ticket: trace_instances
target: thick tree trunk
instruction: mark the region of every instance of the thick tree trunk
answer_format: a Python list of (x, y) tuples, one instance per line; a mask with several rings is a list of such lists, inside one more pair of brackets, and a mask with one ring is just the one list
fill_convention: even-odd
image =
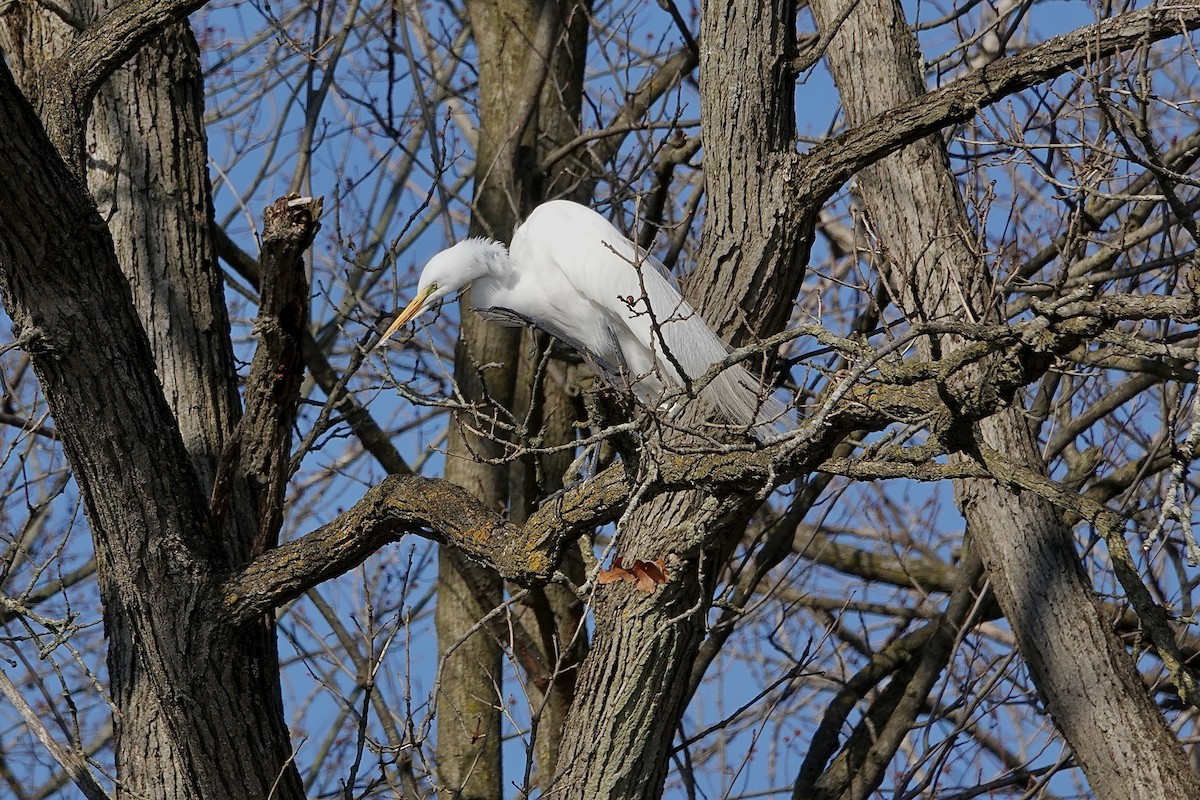
[(610, 584), (598, 590), (594, 612), (595, 636), (582, 668), (560, 751), (558, 775), (547, 796), (559, 800), (586, 798), (630, 800), (661, 797), (674, 733), (687, 698), (687, 679), (704, 636), (706, 614), (717, 572), (727, 553), (720, 544), (707, 548), (702, 557), (679, 558), (673, 554), (685, 552), (701, 540), (744, 528), (750, 506), (734, 497), (703, 497), (698, 493), (683, 493), (647, 505), (622, 535), (622, 552), (637, 552), (641, 558), (666, 557), (673, 571), (668, 582), (649, 595), (625, 583)]
[(217, 460), (241, 413), (221, 276), (212, 244), (212, 216), (207, 167), (207, 137), (203, 122), (204, 98), (198, 48), (188, 24), (173, 25), (107, 82), (94, 104), (89, 133), (89, 188), (110, 228), (121, 266), (129, 280), (138, 314), (150, 339), (158, 373), (203, 486), (211, 487)]
[[(531, 591), (516, 613), (516, 624), (530, 632), (529, 641), (537, 650), (527, 655), (526, 683), (531, 709), (538, 721), (533, 750), (535, 783), (544, 790), (553, 784), (563, 729), (575, 693), (579, 665), (587, 651), (586, 608), (573, 591), (562, 585), (550, 585)], [(591, 0), (560, 0), (555, 28), (550, 63), (540, 89), (536, 113), (536, 145), (530, 157), (536, 164), (530, 189), (533, 206), (545, 200), (566, 198), (590, 204), (592, 165), (581, 158), (565, 157), (548, 169), (542, 168), (545, 156), (579, 135)], [(555, 360), (547, 367), (541, 355), (552, 340), (545, 334), (531, 328), (522, 333), (512, 410), (518, 419), (529, 419), (530, 434), (537, 433), (544, 448), (575, 441), (577, 413), (570, 394), (578, 389), (579, 378), (591, 369)], [(542, 500), (562, 489), (564, 475), (574, 459), (572, 451), (565, 449), (560, 452), (527, 457), (511, 466), (509, 520), (520, 525), (535, 511)], [(560, 570), (581, 585), (585, 578), (579, 547), (572, 545), (564, 556)]]
[(212, 581), (233, 566), (208, 524), (207, 500), (154, 370), (154, 358), (118, 264), (108, 230), (78, 177), (69, 172), (6, 70), (0, 66), (0, 125), (7, 133), (0, 154), (0, 181), (11, 189), (0, 194), (0, 213), (7, 235), (0, 247), (0, 285), (6, 306), (29, 352), (85, 502), (93, 534), (110, 649), (120, 794), (139, 797), (210, 798), (259, 796), (298, 797), (303, 795), (277, 705), (278, 677), (261, 629), (235, 629), (223, 620)]
[[(587, 25), (574, 0), (506, 0), (467, 3), (478, 52), (480, 122), (471, 235), (488, 236), (507, 242), (520, 220), (541, 200), (545, 182), (536, 180), (539, 147), (572, 138), (577, 132)], [(444, 548), (439, 555), (439, 581), (436, 620), (440, 653), (456, 648), (443, 664), (438, 702), (439, 779), (449, 796), (498, 799), (503, 793), (500, 753), (502, 643), (492, 629), (475, 630), (481, 616), (502, 603), (504, 586), (497, 574), (470, 562), (454, 549)], [(517, 377), (533, 373), (522, 367), (521, 331), (486, 323), (463, 304), (454, 375), (458, 388), (468, 400), (488, 400), (524, 416), (529, 407), (515, 408)], [(500, 466), (479, 461), (503, 457), (503, 445), (492, 437), (475, 435), (452, 423), (445, 476), (495, 508), (510, 507), (510, 489), (517, 489), (515, 503), (530, 496), (529, 473), (519, 464)], [(546, 728), (552, 731), (560, 725), (563, 702), (547, 704)], [(552, 759), (553, 748), (541, 748)], [(462, 420), (475, 427), (477, 420)]]
[[(1106, 798), (1175, 798), (1200, 796), (1200, 784), (1160, 712), (1152, 702), (1133, 664), (1099, 609), (1076, 552), (1070, 529), (1061, 523), (1061, 512), (1040, 498), (1017, 493), (993, 481), (957, 480), (956, 495), (997, 597), (1038, 688), (1098, 796)], [(873, 224), (887, 245), (891, 263), (889, 278), (903, 311), (912, 319), (960, 319), (963, 313), (986, 320), (996, 299), (987, 295), (983, 267), (966, 239), (971, 228), (940, 138), (931, 136), (862, 172), (859, 185)], [(850, 125), (858, 124), (924, 93), (919, 54), (900, 7), (891, 0), (853, 0), (858, 4), (842, 25), (827, 54)], [(1030, 424), (1020, 409), (1010, 409), (982, 421), (977, 428), (981, 441), (1020, 466), (1046, 471)], [(822, 28), (832, 25), (852, 0), (815, 0), (811, 6)], [(951, 350), (958, 343), (944, 338), (940, 346)]]
[[(256, 530), (250, 495), (242, 480), (231, 486), (230, 510), (220, 531), (207, 528), (207, 501), (220, 453), (241, 413), (221, 280), (213, 255), (202, 86), (197, 46), (186, 23), (172, 26), (108, 81), (96, 101), (90, 126), (88, 179), (112, 238), (77, 261), (76, 268), (91, 273), (93, 261), (116, 257), (127, 280), (99, 297), (126, 339), (149, 336), (151, 347), (142, 354), (108, 362), (108, 380), (123, 383), (122, 370), (148, 370), (160, 399), (165, 395), (170, 414), (155, 424), (154, 414), (115, 403), (135, 428), (98, 434), (91, 423), (74, 433), (81, 438), (73, 457), (90, 461), (92, 486), (79, 476), (92, 523), (109, 646), (119, 795), (146, 797), (241, 797), (275, 791), (278, 798), (303, 795), (282, 713), (273, 622), (268, 619), (233, 630), (208, 605), (209, 581), (248, 558)], [(27, 12), (4, 31), (28, 82), (70, 41), (70, 32), (47, 12)], [(143, 468), (166, 477), (171, 440), (181, 435), (187, 474), (164, 497), (144, 486), (136, 502), (115, 493), (89, 449), (107, 438), (122, 463), (106, 465), (131, 479)], [(103, 339), (99, 324), (65, 307), (46, 326), (68, 326)], [(71, 416), (46, 392), (58, 425), (67, 440)], [(136, 319), (120, 318), (132, 290)], [(190, 508), (174, 506), (170, 493), (188, 494)], [(99, 3), (81, 13), (100, 16), (110, 9)], [(158, 553), (163, 572), (154, 578), (156, 559), (146, 553)], [(189, 557), (189, 546), (213, 557)]]
[[(557, 781), (548, 796), (556, 798), (660, 798), (674, 732), (687, 700), (688, 677), (705, 634), (706, 613), (716, 577), (757, 503), (751, 498), (685, 492), (657, 499), (636, 512), (618, 540), (625, 559), (666, 557), (671, 579), (650, 596), (616, 583), (597, 591), (594, 641), (584, 664), (562, 744)], [(700, 70), (708, 200), (702, 261), (688, 282), (687, 293), (707, 320), (735, 341), (780, 325), (790, 301), (788, 280), (779, 279), (801, 260), (805, 238), (785, 212), (794, 190), (787, 184), (794, 153), (790, 58), (795, 17), (794, 4), (785, 0), (766, 2), (707, 3), (702, 13), (702, 42), (721, 42), (721, 47), (702, 47)]]
[[(241, 414), (222, 284), (211, 242), (212, 215), (207, 172), (207, 140), (203, 123), (204, 98), (197, 45), (186, 22), (171, 27), (107, 82), (94, 104), (90, 136), (89, 185), (108, 224), (141, 321), (150, 339), (157, 373), (205, 497), (211, 494), (217, 461)], [(198, 719), (220, 720), (240, 705), (256, 709), (254, 721), (268, 763), (245, 762), (246, 777), (231, 784), (232, 791), (282, 775), (281, 788), (294, 796), (302, 791), (294, 766), (285, 766), (291, 750), (278, 677), (277, 648), (273, 619), (265, 618), (238, 631), (220, 631), (216, 620), (207, 635), (221, 639), (232, 634), (240, 644), (231, 651), (247, 660), (224, 666), (242, 677), (243, 690), (253, 696), (234, 701), (218, 691), (214, 707), (194, 709)], [(124, 781), (131, 786), (153, 787), (164, 767), (157, 762), (161, 737), (153, 732), (164, 722), (145, 693), (154, 689), (141, 677), (136, 649), (110, 647), (109, 667), (115, 695), (127, 693), (117, 731), (118, 761)], [(233, 480), (221, 529), (209, 532), (233, 564), (246, 562), (257, 534), (256, 516), (245, 480)], [(149, 588), (150, 602), (170, 604), (171, 583)], [(233, 733), (238, 727), (226, 719), (220, 725)], [(135, 770), (144, 779), (133, 781)]]

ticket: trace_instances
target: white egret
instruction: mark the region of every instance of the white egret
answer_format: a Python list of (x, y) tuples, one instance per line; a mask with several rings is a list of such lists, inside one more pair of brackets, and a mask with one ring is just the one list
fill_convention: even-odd
[[(471, 238), (438, 253), (428, 262), (420, 276), (415, 297), (397, 316), (376, 346), (382, 345), (394, 332), (447, 297), (471, 286), (473, 306), (486, 318), (508, 325), (533, 325), (578, 350), (614, 384), (628, 387), (642, 404), (654, 407), (671, 388), (685, 386), (680, 370), (691, 380), (699, 379), (713, 364), (728, 356), (729, 349), (679, 294), (659, 262), (641, 251), (598, 213), (578, 203), (559, 200), (539, 205), (515, 231), (510, 248), (490, 239)], [(736, 425), (752, 427), (760, 439), (782, 420), (784, 409), (745, 368), (733, 364), (700, 390), (699, 395)]]

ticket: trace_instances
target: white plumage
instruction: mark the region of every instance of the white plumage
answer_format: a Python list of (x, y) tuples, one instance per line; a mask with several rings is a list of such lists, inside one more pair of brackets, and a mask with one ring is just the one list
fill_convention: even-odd
[[(418, 280), (417, 294), (384, 334), (380, 344), (411, 319), (470, 285), (472, 305), (485, 317), (509, 325), (530, 323), (583, 353), (614, 385), (628, 387), (642, 404), (655, 407), (670, 388), (684, 385), (677, 364), (691, 381), (699, 378), (715, 363), (728, 356), (729, 349), (680, 295), (660, 263), (637, 248), (597, 212), (573, 202), (558, 200), (539, 205), (516, 231), (510, 248), (489, 239), (467, 239), (439, 253), (429, 261)], [(759, 437), (781, 421), (784, 409), (748, 371), (737, 365), (724, 369), (699, 395), (735, 424), (754, 428)]]

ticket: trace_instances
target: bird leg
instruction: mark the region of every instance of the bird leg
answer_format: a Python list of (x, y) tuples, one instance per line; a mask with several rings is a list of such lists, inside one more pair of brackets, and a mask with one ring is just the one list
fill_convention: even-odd
[[(585, 393), (584, 400), (588, 413), (588, 418), (593, 430), (601, 431), (614, 427), (634, 418), (638, 411), (629, 393), (617, 390), (606, 384), (601, 384), (595, 391)], [(620, 457), (628, 474), (632, 475), (637, 473), (642, 443), (640, 435), (634, 431), (619, 431), (604, 439)]]
[(603, 441), (598, 441), (585, 446), (583, 450), (570, 464), (563, 477), (564, 487), (563, 491), (583, 482), (589, 477), (600, 472)]

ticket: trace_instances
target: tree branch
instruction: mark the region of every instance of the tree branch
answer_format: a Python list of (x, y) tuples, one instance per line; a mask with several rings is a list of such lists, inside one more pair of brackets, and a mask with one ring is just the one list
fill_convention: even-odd
[(445, 480), (393, 475), (369, 491), (356, 505), (330, 523), (305, 536), (265, 553), (222, 587), (222, 601), (236, 622), (246, 622), (296, 597), (313, 586), (353, 568), (386, 543), (397, 541), (409, 533), (457, 546), (472, 557), (494, 565), (504, 576), (525, 582), (535, 577), (547, 577), (551, 568), (552, 547), (539, 553), (536, 543), (528, 543), (519, 530), (472, 497), (469, 493)]
[[(837, 537), (818, 528), (804, 526), (796, 528), (791, 549), (805, 560), (872, 583), (881, 583), (927, 595), (932, 592), (950, 593), (958, 583), (960, 566), (930, 557), (908, 554), (903, 557), (841, 542)], [(1114, 626), (1118, 633), (1136, 643), (1138, 649), (1155, 646), (1141, 635), (1147, 630), (1137, 612), (1123, 603), (1105, 602), (1103, 616), (1115, 620)], [(1176, 638), (1184, 662), (1191, 663), (1200, 657), (1200, 638), (1184, 636), (1181, 630)], [(990, 593), (978, 611), (981, 621), (999, 618), (1002, 614)], [(841, 598), (837, 608), (854, 608)], [(807, 602), (811, 597), (795, 597), (796, 602)]]
[(649, 75), (629, 94), (625, 104), (613, 118), (605, 130), (578, 137), (548, 154), (538, 168), (543, 172), (549, 172), (558, 161), (572, 154), (575, 149), (590, 142), (588, 157), (593, 167), (602, 172), (601, 167), (617, 155), (629, 132), (646, 129), (642, 119), (650, 107), (698, 65), (697, 51), (685, 47), (676, 52), (655, 71)]
[(110, 800), (109, 796), (97, 782), (91, 772), (85, 759), (79, 754), (60, 745), (52, 736), (14, 683), (0, 670), (0, 693), (9, 701), (30, 730), (52, 757), (70, 777), (87, 800)]
[[(866, 462), (823, 458), (848, 430), (878, 430), (898, 420), (947, 416), (947, 393), (938, 389), (964, 364), (1005, 347), (1015, 351), (1001, 361), (1019, 361), (1029, 352), (1045, 358), (1076, 346), (1079, 336), (1093, 334), (1122, 320), (1193, 317), (1200, 313), (1194, 297), (1116, 295), (1093, 301), (1065, 298), (1057, 304), (1034, 304), (1040, 315), (1018, 325), (984, 325), (969, 323), (927, 323), (913, 328), (912, 336), (952, 333), (981, 340), (978, 354), (970, 344), (955, 353), (963, 358), (948, 361), (893, 364), (884, 361), (885, 352), (859, 347), (859, 370), (873, 370), (884, 382), (860, 382), (852, 374), (782, 446), (751, 452), (736, 450), (712, 453), (646, 453), (642, 468), (653, 470), (653, 481), (637, 490), (640, 503), (667, 492), (700, 488), (759, 493), (816, 468), (860, 478), (914, 477), (912, 458), (894, 464), (882, 459)], [(358, 564), (378, 548), (411, 532), (455, 547), (519, 585), (548, 581), (564, 544), (590, 528), (617, 520), (634, 490), (624, 466), (617, 465), (548, 501), (521, 527), (513, 526), (464, 492), (434, 479), (392, 477), (369, 492), (356, 506), (329, 525), (264, 555), (226, 585), (223, 595), (226, 608), (239, 620), (249, 619)], [(929, 464), (918, 477), (928, 480), (988, 474), (979, 466)], [(1008, 401), (1003, 392), (994, 392), (969, 404), (970, 420), (993, 413)], [(1018, 370), (1018, 374), (1004, 376), (1013, 391), (1036, 377), (1031, 370)], [(1084, 517), (1090, 519), (1103, 508), (1095, 502)], [(1077, 512), (1078, 502), (1059, 506)]]
[(980, 443), (976, 456), (994, 478), (1015, 488), (1028, 490), (1052, 503), (1056, 508), (1070, 512), (1091, 523), (1106, 542), (1114, 572), (1156, 649), (1159, 657), (1167, 668), (1182, 700), (1195, 707), (1200, 707), (1200, 689), (1195, 675), (1188, 666), (1173, 632), (1165, 609), (1157, 603), (1141, 579), (1125, 538), (1125, 520), (1116, 512), (1075, 492), (1069, 491), (1049, 478), (1033, 470), (1013, 463), (997, 452)]
[(309, 287), (302, 257), (320, 228), (321, 198), (282, 197), (264, 211), (261, 297), (255, 328), (259, 338), (246, 387), (246, 411), (223, 453), (214, 484), (210, 506), (216, 520), (223, 514), (232, 482), (244, 475), (254, 488), (258, 509), (258, 527), (252, 552), (258, 554), (275, 542), (282, 525), (286, 485), (290, 474), (291, 435), (297, 412), (304, 369), (301, 354), (303, 337), (308, 331), (309, 309)]
[(806, 187), (811, 207), (818, 208), (857, 172), (906, 146), (949, 125), (970, 120), (981, 110), (1006, 97), (1058, 77), (1071, 70), (1140, 45), (1153, 43), (1200, 28), (1200, 4), (1190, 3), (1173, 4), (1167, 3), (1123, 14), (1053, 38), (1018, 55), (995, 61), (943, 87), (896, 107), (869, 122), (817, 146), (800, 158), (797, 184)]
[[(865, 797), (874, 791), (883, 780), (886, 768), (912, 729), (915, 719), (926, 705), (929, 694), (953, 653), (960, 633), (973, 625), (978, 611), (978, 587), (984, 568), (974, 553), (968, 555), (959, 570), (956, 584), (943, 614), (920, 629), (927, 637), (918, 649), (910, 651), (906, 660), (898, 666), (889, 684), (878, 693), (854, 728), (838, 756), (828, 766), (819, 758), (807, 758), (793, 791), (793, 800), (815, 797), (825, 800), (847, 797)], [(837, 733), (846, 719), (839, 713), (831, 720), (823, 719), (820, 727), (826, 731), (825, 746), (838, 743)], [(803, 778), (817, 774), (814, 784)]]
[(208, 0), (129, 0), (83, 31), (63, 54), (47, 63), (37, 78), (38, 96), (34, 100), (39, 115), (52, 141), (74, 173), (81, 176), (85, 166), (84, 133), (92, 102), (104, 81), (118, 68), (132, 57), (140, 47), (171, 24), (204, 6)]
[[(412, 471), (392, 442), (389, 436), (379, 425), (366, 407), (341, 387), (342, 378), (331, 364), (316, 337), (306, 330), (303, 335), (301, 352), (308, 370), (327, 397), (335, 397), (334, 406), (365, 448), (389, 474), (409, 475)], [(239, 247), (220, 226), (214, 226), (213, 231), (217, 254), (256, 289), (260, 290), (261, 275), (258, 261)]]
[[(462, 489), (446, 481), (412, 476), (391, 476), (367, 492), (359, 502), (328, 525), (263, 554), (222, 586), (221, 597), (226, 610), (239, 622), (245, 622), (292, 599), (311, 588), (356, 566), (381, 547), (411, 534), (460, 548), (467, 556), (490, 567), (507, 579), (522, 585), (543, 583), (551, 577), (565, 543), (598, 525), (616, 521), (626, 506), (633, 490), (623, 466), (617, 465), (545, 502), (522, 527), (513, 525)], [(643, 502), (662, 493), (687, 488), (737, 486), (751, 493), (782, 479), (770, 459), (779, 453), (734, 451), (698, 457), (666, 453), (655, 466), (657, 479), (638, 496)], [(823, 451), (819, 444), (811, 450), (789, 450), (788, 461), (810, 467), (808, 452)], [(831, 429), (822, 426), (813, 439)]]

